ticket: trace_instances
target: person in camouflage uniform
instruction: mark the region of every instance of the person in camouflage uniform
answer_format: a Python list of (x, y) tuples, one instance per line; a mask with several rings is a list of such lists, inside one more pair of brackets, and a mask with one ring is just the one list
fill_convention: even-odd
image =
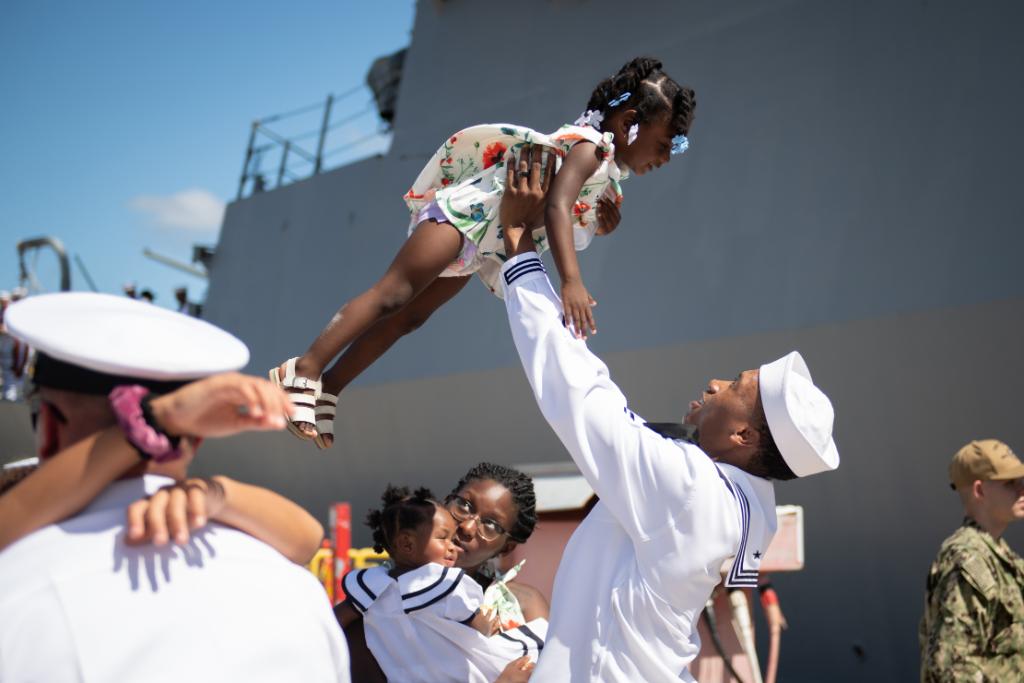
[(970, 442), (956, 454), (950, 466), (951, 485), (959, 494), (965, 510), (965, 521), (942, 545), (928, 575), (925, 611), (919, 629), (922, 683), (1011, 683), (1024, 681), (1024, 562), (1001, 537), (1009, 523), (1024, 518), (1024, 465), (1004, 443), (994, 440)]

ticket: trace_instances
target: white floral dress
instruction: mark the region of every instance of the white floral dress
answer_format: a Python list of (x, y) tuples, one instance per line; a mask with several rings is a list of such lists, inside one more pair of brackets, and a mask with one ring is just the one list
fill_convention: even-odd
[[(448, 138), (429, 161), (404, 197), (411, 213), (410, 234), (425, 217), (443, 218), (464, 235), (463, 246), (458, 258), (442, 273), (441, 277), (465, 276), (476, 272), (493, 293), (501, 297), (501, 289), (497, 280), (501, 265), (505, 260), (502, 227), (499, 220), (499, 209), (507, 173), (505, 164), (520, 147), (527, 144), (544, 145), (556, 151), (558, 164), (575, 143), (585, 140), (597, 144), (602, 161), (596, 172), (586, 180), (574, 205), (572, 218), (574, 245), (578, 252), (589, 245), (597, 229), (597, 199), (606, 194), (620, 206), (622, 199), (620, 181), (629, 176), (614, 163), (614, 149), (611, 132), (603, 133), (590, 126), (565, 125), (553, 134), (544, 134), (525, 127), (508, 124), (485, 124), (464, 129)], [(533, 232), (538, 251), (542, 252), (548, 249), (546, 231), (542, 229)]]

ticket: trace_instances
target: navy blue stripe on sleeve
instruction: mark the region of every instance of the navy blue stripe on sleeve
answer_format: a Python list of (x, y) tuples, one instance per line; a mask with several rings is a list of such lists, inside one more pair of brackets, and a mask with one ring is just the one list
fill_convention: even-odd
[(519, 278), (530, 273), (537, 272), (546, 272), (540, 257), (525, 259), (506, 270), (504, 274), (506, 285), (511, 285)]

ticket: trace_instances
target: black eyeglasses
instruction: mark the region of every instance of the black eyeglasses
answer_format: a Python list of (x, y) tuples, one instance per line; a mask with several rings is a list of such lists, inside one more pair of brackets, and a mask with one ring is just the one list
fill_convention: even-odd
[(495, 520), (488, 518), (483, 518), (476, 512), (472, 503), (458, 495), (452, 494), (445, 499), (445, 507), (457, 522), (463, 522), (472, 519), (476, 521), (476, 535), (486, 542), (491, 542), (503, 535), (508, 536), (514, 540), (517, 540)]

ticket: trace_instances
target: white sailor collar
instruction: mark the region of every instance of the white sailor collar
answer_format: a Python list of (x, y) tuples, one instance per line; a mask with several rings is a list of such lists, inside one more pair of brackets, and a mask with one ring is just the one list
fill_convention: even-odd
[(749, 474), (732, 466), (715, 463), (729, 491), (736, 499), (740, 520), (740, 543), (725, 580), (726, 587), (757, 587), (761, 560), (777, 530), (774, 489), (770, 481)]
[(435, 563), (429, 563), (423, 566), (405, 573), (395, 579), (389, 576), (387, 567), (381, 566), (351, 571), (343, 578), (343, 588), (354, 606), (361, 612), (366, 612), (375, 601), (391, 586), (396, 585), (400, 593), (403, 612), (408, 614), (428, 607), (444, 599), (454, 592), (466, 578), (464, 570), (446, 567)]

